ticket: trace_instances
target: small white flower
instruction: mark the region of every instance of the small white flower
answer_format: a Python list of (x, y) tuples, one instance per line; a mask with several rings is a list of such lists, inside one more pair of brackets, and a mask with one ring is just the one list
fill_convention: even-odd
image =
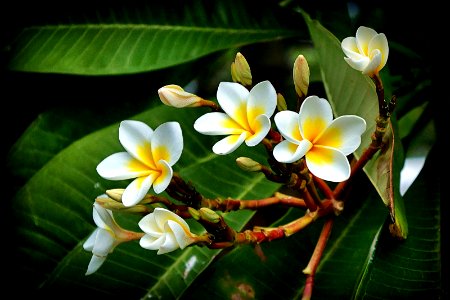
[(179, 248), (183, 249), (187, 246), (196, 241), (196, 235), (190, 232), (189, 226), (184, 219), (169, 210), (162, 208), (155, 208), (154, 212), (147, 215), (139, 221), (139, 227), (146, 233), (140, 240), (140, 244), (143, 248), (151, 250), (158, 250), (157, 254), (162, 254), (176, 250)]
[(98, 226), (85, 242), (82, 247), (87, 251), (92, 252), (93, 255), (87, 269), (86, 275), (89, 275), (97, 271), (106, 259), (107, 255), (113, 251), (116, 246), (125, 241), (129, 241), (133, 234), (130, 232), (120, 227), (114, 220), (112, 212), (104, 208), (97, 203), (94, 203), (93, 210), (93, 218), (96, 225)]
[(172, 166), (177, 162), (181, 155), (183, 147), (183, 139), (180, 125), (176, 122), (168, 122), (161, 125), (153, 131), (149, 126), (139, 121), (127, 120), (121, 122), (119, 129), (119, 140), (127, 152), (121, 152), (113, 154), (104, 159), (97, 167), (97, 171), (102, 178), (113, 180), (122, 180), (136, 178), (125, 189), (122, 196), (122, 201), (125, 206), (132, 206), (140, 202), (145, 196), (153, 185), (154, 192), (159, 194), (165, 190), (169, 185), (173, 175)]
[(255, 146), (263, 140), (269, 131), (271, 126), (270, 118), (275, 110), (277, 102), (277, 97), (275, 89), (269, 81), (263, 81), (254, 86), (250, 92), (241, 84), (232, 82), (221, 82), (218, 87), (217, 98), (219, 104), (225, 113), (219, 112), (213, 112), (205, 114), (196, 120), (193, 127), (199, 132), (206, 135), (229, 135), (213, 145), (213, 152), (217, 154), (229, 154), (238, 148), (244, 141), (249, 146)]
[(351, 67), (361, 72), (370, 76), (379, 72), (385, 65), (387, 61), (389, 52), (388, 41), (384, 33), (378, 33), (374, 30), (368, 27), (360, 26), (357, 30), (356, 37), (348, 37), (343, 40), (341, 44), (342, 49), (347, 57), (344, 58)]
[(364, 119), (355, 115), (347, 115), (341, 116), (333, 120), (333, 116), (331, 107), (327, 100), (316, 96), (309, 96), (303, 102), (299, 112), (285, 111), (280, 112), (275, 115), (275, 123), (285, 140), (276, 145), (273, 152), (275, 159), (280, 162), (287, 163), (295, 162), (304, 156), (307, 166), (311, 173), (318, 177), (328, 181), (339, 182), (348, 179), (350, 175), (350, 165), (346, 157), (357, 149), (361, 142), (361, 136), (366, 128), (366, 123)]

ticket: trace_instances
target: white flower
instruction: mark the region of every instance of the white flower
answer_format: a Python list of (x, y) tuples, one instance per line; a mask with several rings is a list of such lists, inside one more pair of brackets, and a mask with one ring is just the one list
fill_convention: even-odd
[(276, 145), (273, 152), (275, 159), (280, 162), (287, 163), (295, 162), (304, 156), (307, 166), (311, 173), (318, 177), (328, 181), (339, 182), (348, 179), (350, 175), (350, 165), (346, 157), (357, 149), (361, 142), (361, 134), (366, 130), (366, 123), (364, 119), (355, 115), (349, 115), (341, 116), (333, 120), (333, 116), (331, 107), (327, 100), (316, 96), (308, 96), (303, 103), (299, 112), (285, 111), (280, 112), (275, 115), (275, 123), (285, 140)]
[(147, 215), (139, 221), (139, 227), (146, 233), (140, 240), (140, 244), (143, 248), (151, 250), (158, 250), (157, 254), (162, 254), (173, 251), (179, 248), (183, 249), (187, 246), (196, 241), (196, 235), (190, 232), (189, 226), (184, 219), (169, 210), (162, 208), (155, 208), (154, 212)]
[(161, 125), (153, 131), (149, 126), (139, 121), (127, 120), (121, 122), (119, 129), (119, 140), (127, 152), (121, 152), (113, 154), (103, 160), (97, 167), (97, 172), (104, 178), (112, 180), (121, 180), (137, 178), (126, 187), (122, 196), (122, 201), (125, 206), (132, 206), (140, 202), (145, 196), (152, 186), (155, 192), (159, 194), (165, 190), (170, 183), (173, 175), (172, 166), (177, 162), (181, 155), (183, 146), (183, 139), (180, 125), (176, 122), (168, 122)]
[(277, 102), (277, 97), (275, 89), (269, 81), (263, 81), (254, 86), (250, 92), (241, 84), (232, 82), (221, 82), (218, 86), (217, 97), (219, 104), (225, 113), (219, 112), (213, 112), (205, 114), (196, 120), (193, 127), (199, 132), (206, 135), (229, 135), (213, 145), (213, 152), (217, 154), (228, 154), (237, 149), (244, 141), (249, 146), (255, 146), (263, 140), (269, 131), (271, 126), (270, 118), (275, 110)]
[(341, 44), (342, 49), (347, 57), (344, 58), (351, 67), (361, 72), (370, 76), (379, 72), (385, 65), (388, 59), (389, 49), (386, 36), (382, 33), (378, 33), (374, 30), (368, 27), (360, 26), (357, 30), (356, 37), (348, 37), (343, 40)]
[(87, 269), (86, 275), (89, 275), (97, 271), (106, 259), (107, 255), (112, 252), (117, 245), (123, 242), (128, 241), (133, 237), (133, 233), (123, 229), (115, 222), (112, 212), (104, 208), (97, 203), (94, 203), (93, 210), (93, 218), (96, 225), (98, 226), (85, 242), (82, 247), (87, 251), (92, 252), (93, 255)]

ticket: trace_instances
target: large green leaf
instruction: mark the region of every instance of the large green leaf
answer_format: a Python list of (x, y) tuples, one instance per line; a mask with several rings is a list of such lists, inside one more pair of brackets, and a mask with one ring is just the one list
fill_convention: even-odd
[[(333, 107), (334, 113), (338, 116), (351, 114), (360, 116), (366, 120), (367, 128), (362, 137), (361, 145), (354, 154), (358, 159), (371, 143), (371, 137), (375, 130), (375, 121), (378, 116), (378, 100), (374, 85), (370, 78), (353, 69), (345, 62), (340, 43), (336, 37), (316, 20), (312, 20), (307, 13), (302, 12), (309, 29), (315, 47), (319, 54), (323, 80), (329, 101)], [(364, 170), (378, 192), (382, 200), (389, 209), (393, 219), (393, 233), (400, 238), (407, 238), (408, 229), (404, 209), (403, 200), (399, 192), (400, 172), (403, 162), (401, 153), (400, 140), (396, 139), (394, 144), (395, 132), (391, 125), (389, 129), (390, 135), (389, 149), (384, 152), (379, 152), (370, 163), (365, 166)]]
[[(96, 165), (107, 155), (122, 150), (118, 140), (118, 125), (116, 124), (80, 139), (59, 153), (37, 172), (17, 194), (13, 203), (13, 210), (16, 216), (17, 250), (20, 262), (16, 268), (20, 277), (15, 279), (28, 283), (26, 287), (32, 290), (40, 287), (42, 292), (52, 294), (70, 286), (92, 294), (104, 295), (112, 293), (125, 293), (131, 297), (158, 295), (170, 295), (174, 297), (181, 294), (190, 283), (209, 263), (218, 252), (206, 248), (194, 247), (167, 255), (159, 256), (152, 252), (144, 250), (136, 244), (121, 245), (112, 253), (99, 271), (90, 276), (84, 276), (90, 255), (81, 248), (82, 243), (93, 229), (92, 212), (92, 205), (94, 198), (109, 188), (124, 187), (128, 183), (107, 181), (99, 177), (95, 170)], [(190, 181), (207, 197), (220, 197), (254, 198), (268, 196), (276, 190), (279, 185), (267, 183), (263, 176), (251, 176), (238, 168), (234, 162), (235, 156), (218, 156), (212, 153), (211, 149), (214, 139), (200, 135), (192, 129), (192, 122), (200, 115), (191, 110), (179, 110), (162, 106), (158, 106), (135, 117), (144, 121), (154, 128), (163, 122), (176, 119), (181, 122), (186, 143), (182, 157), (175, 167), (183, 177)], [(254, 213), (242, 211), (226, 214), (226, 218), (230, 225), (239, 230)], [(255, 147), (251, 153), (244, 147), (235, 154), (252, 156), (256, 159), (263, 160), (264, 149)], [(137, 219), (123, 216), (118, 214), (118, 222), (129, 229), (135, 227)], [(212, 176), (221, 173), (225, 176)]]
[(164, 1), (125, 7), (115, 7), (105, 12), (98, 12), (92, 9), (86, 11), (94, 16), (86, 22), (61, 22), (39, 26), (29, 26), (22, 31), (12, 46), (12, 57), (9, 64), (10, 68), (18, 71), (64, 73), (89, 75), (134, 73), (155, 70), (187, 62), (217, 51), (248, 44), (298, 35), (300, 31), (290, 29), (281, 23), (289, 18), (276, 17), (280, 14), (279, 8), (270, 1), (258, 7), (258, 13), (253, 13), (254, 6), (244, 1), (209, 1), (195, 0), (181, 3)]

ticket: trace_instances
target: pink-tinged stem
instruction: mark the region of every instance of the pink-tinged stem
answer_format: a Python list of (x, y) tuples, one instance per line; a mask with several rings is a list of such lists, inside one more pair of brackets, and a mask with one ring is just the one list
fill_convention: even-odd
[(314, 277), (316, 272), (326, 245), (331, 232), (332, 227), (334, 220), (333, 218), (329, 218), (325, 223), (323, 227), (319, 238), (312, 256), (307, 266), (303, 271), (307, 276), (304, 290), (302, 300), (307, 300), (311, 298), (314, 285)]

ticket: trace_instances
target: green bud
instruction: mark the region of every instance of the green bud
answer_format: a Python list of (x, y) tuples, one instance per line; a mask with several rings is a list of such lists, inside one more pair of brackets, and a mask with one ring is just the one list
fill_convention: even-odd
[(192, 217), (196, 220), (199, 220), (200, 219), (200, 215), (199, 211), (191, 207), (188, 207), (188, 211)]
[(282, 111), (287, 110), (287, 105), (285, 99), (283, 95), (279, 93), (277, 93), (277, 107), (278, 111)]
[(199, 212), (202, 219), (208, 221), (212, 223), (217, 223), (220, 221), (220, 217), (217, 213), (210, 209), (205, 207), (201, 207), (203, 208), (200, 208)]
[(245, 86), (251, 86), (252, 84), (252, 77), (250, 67), (247, 61), (243, 55), (239, 52), (236, 55), (235, 60), (231, 65), (231, 71), (232, 81), (240, 83)]

